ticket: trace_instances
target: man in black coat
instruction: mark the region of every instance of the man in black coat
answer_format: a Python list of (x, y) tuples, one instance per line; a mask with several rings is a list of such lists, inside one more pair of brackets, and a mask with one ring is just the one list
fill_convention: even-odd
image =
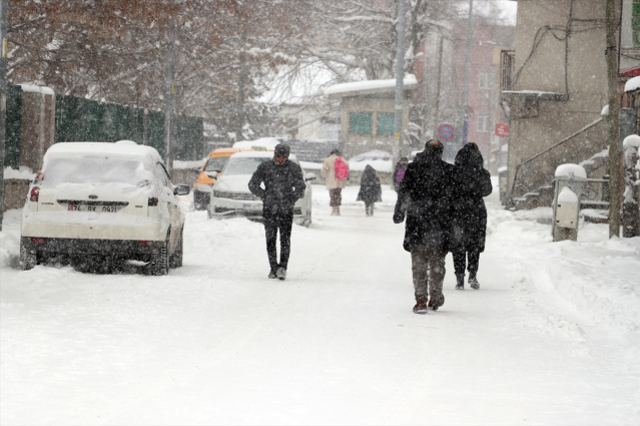
[[(306, 186), (304, 180), (302, 171), (299, 165), (289, 160), (290, 146), (281, 143), (275, 146), (273, 161), (267, 161), (260, 164), (250, 180), (248, 186), (250, 191), (261, 199), (263, 203), (263, 215), (267, 250), (270, 269), (269, 278), (282, 280), (286, 279), (286, 273), (290, 251), (290, 238), (293, 220), (294, 203), (304, 196)], [(278, 232), (280, 232), (280, 261), (278, 264), (276, 244)]]
[(394, 223), (401, 223), (406, 216), (406, 227), (403, 247), (411, 252), (413, 280), (415, 292), (416, 304), (413, 309), (414, 313), (424, 314), (429, 309), (436, 310), (445, 303), (442, 290), (445, 273), (445, 259), (449, 246), (450, 231), (451, 181), (453, 166), (442, 160), (443, 146), (438, 140), (431, 140), (426, 143), (425, 150), (408, 166), (398, 192), (398, 197), (393, 217)]
[(480, 286), (477, 277), (480, 254), (485, 248), (487, 220), (487, 212), (483, 197), (488, 196), (492, 191), (490, 173), (483, 166), (483, 159), (478, 147), (475, 143), (469, 142), (460, 149), (455, 158), (455, 165), (452, 196), (452, 214), (453, 220), (451, 248), (457, 281), (456, 290), (464, 290), (465, 267), (468, 259), (469, 284), (472, 289), (478, 290)]

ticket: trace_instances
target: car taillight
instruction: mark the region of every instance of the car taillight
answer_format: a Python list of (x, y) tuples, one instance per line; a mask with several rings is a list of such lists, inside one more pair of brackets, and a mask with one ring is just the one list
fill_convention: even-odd
[(157, 197), (152, 197), (148, 199), (148, 206), (158, 206), (158, 201), (159, 201)]
[(44, 241), (44, 239), (42, 238), (31, 238), (31, 241), (37, 243), (43, 243)]
[(39, 196), (40, 187), (33, 187), (30, 193), (30, 201), (33, 202), (38, 202)]
[(44, 173), (41, 171), (37, 173), (36, 177), (34, 182), (39, 182), (44, 180)]
[(153, 243), (150, 241), (139, 241), (139, 244), (142, 245), (150, 245)]

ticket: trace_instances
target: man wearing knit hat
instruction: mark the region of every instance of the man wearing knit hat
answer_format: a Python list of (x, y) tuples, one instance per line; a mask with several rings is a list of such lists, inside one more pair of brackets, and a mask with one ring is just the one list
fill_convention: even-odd
[[(269, 279), (276, 279), (285, 280), (290, 250), (290, 238), (293, 220), (294, 203), (304, 196), (306, 186), (304, 182), (303, 174), (299, 165), (289, 160), (290, 149), (288, 145), (281, 143), (275, 146), (273, 161), (267, 161), (260, 164), (254, 173), (248, 185), (250, 191), (261, 199), (263, 203), (263, 214), (268, 258), (270, 266)], [(278, 232), (280, 233), (280, 261), (278, 262), (276, 243)]]

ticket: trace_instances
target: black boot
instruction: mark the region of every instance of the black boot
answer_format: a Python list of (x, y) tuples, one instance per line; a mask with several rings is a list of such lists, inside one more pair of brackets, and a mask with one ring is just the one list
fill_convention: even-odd
[(478, 282), (476, 277), (475, 274), (469, 276), (469, 281), (468, 279), (469, 284), (472, 289), (477, 290), (480, 288), (479, 282)]
[(458, 274), (456, 275), (457, 283), (455, 289), (458, 290), (464, 290), (464, 274)]

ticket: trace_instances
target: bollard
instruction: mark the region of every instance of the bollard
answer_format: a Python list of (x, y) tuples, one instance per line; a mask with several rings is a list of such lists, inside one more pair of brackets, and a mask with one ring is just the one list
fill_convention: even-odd
[(553, 241), (571, 240), (576, 241), (578, 230), (580, 203), (583, 188), (586, 182), (586, 172), (584, 168), (575, 164), (564, 164), (557, 167), (555, 174), (555, 190), (553, 208), (553, 218), (552, 233)]

